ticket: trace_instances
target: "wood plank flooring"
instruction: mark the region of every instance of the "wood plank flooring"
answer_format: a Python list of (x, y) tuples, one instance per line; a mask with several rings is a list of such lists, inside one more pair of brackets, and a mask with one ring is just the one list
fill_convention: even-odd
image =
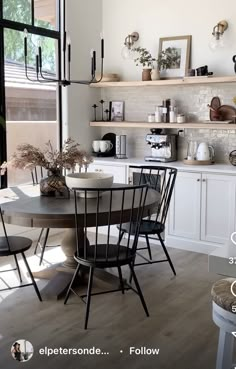
[[(212, 284), (220, 277), (209, 273), (208, 274), (207, 256), (175, 249), (169, 249), (173, 261), (177, 272), (177, 277), (173, 278), (169, 265), (165, 263), (136, 268), (137, 274), (150, 311), (150, 318), (146, 318), (137, 295), (130, 290), (124, 295), (118, 293), (92, 297), (90, 320), (88, 332), (83, 330), (85, 306), (76, 296), (71, 297), (67, 306), (63, 306), (63, 301), (46, 301), (40, 303), (31, 287), (14, 291), (11, 295), (4, 298), (4, 294), (0, 292), (0, 368), (7, 369), (17, 368), (21, 365), (30, 369), (93, 369), (97, 368), (106, 369), (173, 369), (215, 369), (218, 329), (212, 321), (211, 312), (211, 300), (210, 293)], [(96, 346), (110, 355), (92, 356), (53, 356), (49, 357), (39, 355), (39, 349), (45, 346), (55, 348), (84, 348)], [(35, 353), (30, 362), (20, 364), (11, 358), (10, 350), (11, 346), (18, 339), (27, 339), (34, 345)], [(129, 355), (130, 346), (138, 347), (159, 348), (160, 352), (158, 356), (143, 356)], [(160, 248), (155, 246), (157, 257), (163, 256)], [(45, 281), (38, 281), (40, 289), (45, 285)], [(124, 350), (122, 355), (119, 350)]]

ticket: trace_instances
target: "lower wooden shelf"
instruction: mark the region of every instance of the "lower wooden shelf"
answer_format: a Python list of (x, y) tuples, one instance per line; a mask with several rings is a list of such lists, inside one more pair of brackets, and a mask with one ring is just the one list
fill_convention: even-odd
[(120, 122), (105, 122), (99, 121), (101, 122), (90, 122), (90, 126), (92, 127), (96, 127), (123, 128), (123, 129), (128, 128), (145, 128), (152, 129), (150, 128), (171, 129), (203, 129), (224, 130), (236, 130), (236, 125), (234, 122), (233, 124), (229, 123), (211, 123), (207, 122), (189, 123), (158, 123), (136, 122), (126, 122), (128, 121)]

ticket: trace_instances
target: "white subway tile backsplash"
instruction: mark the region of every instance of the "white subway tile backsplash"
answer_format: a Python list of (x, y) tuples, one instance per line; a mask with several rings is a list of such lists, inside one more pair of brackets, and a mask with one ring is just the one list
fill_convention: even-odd
[[(107, 88), (102, 90), (102, 98), (106, 101), (117, 100), (125, 101), (125, 119), (129, 121), (147, 121), (147, 115), (154, 112), (157, 105), (161, 105), (163, 100), (169, 98), (176, 100), (179, 110), (187, 115), (189, 121), (195, 122), (200, 121), (209, 120), (209, 110), (207, 106), (211, 101), (212, 97), (219, 96), (222, 104), (226, 104), (234, 106), (232, 99), (236, 94), (236, 90), (234, 84), (216, 84), (209, 86), (169, 86), (138, 88)], [(228, 162), (228, 155), (232, 150), (236, 149), (236, 130), (206, 130), (202, 129), (196, 130), (190, 130), (186, 129), (184, 138), (179, 139), (178, 150), (178, 155), (179, 159), (183, 159), (186, 155), (187, 142), (191, 139), (198, 141), (207, 141), (215, 147), (216, 155), (216, 161), (221, 162)], [(112, 122), (111, 128), (107, 129), (103, 128), (102, 133), (104, 134), (111, 131), (117, 134), (126, 134), (128, 137), (128, 151), (129, 156), (133, 156), (142, 157), (150, 154), (150, 148), (145, 141), (145, 137), (148, 131), (144, 129), (112, 129)]]

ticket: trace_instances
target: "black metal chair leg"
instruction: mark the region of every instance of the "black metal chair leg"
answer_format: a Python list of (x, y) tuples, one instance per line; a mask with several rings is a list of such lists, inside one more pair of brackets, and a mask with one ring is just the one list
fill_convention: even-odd
[(176, 272), (173, 264), (170, 257), (165, 245), (163, 240), (160, 234), (157, 234), (158, 237), (162, 247), (167, 258), (170, 266), (172, 270), (174, 275), (176, 276)]
[[(133, 274), (132, 276), (132, 271), (130, 271), (129, 283), (131, 284), (132, 282)], [(134, 268), (135, 264), (135, 259), (132, 263), (132, 267)]]
[(44, 240), (41, 252), (40, 261), (39, 265), (41, 266), (45, 250), (49, 234), (50, 229), (48, 228), (47, 227)]
[(147, 247), (149, 255), (150, 260), (152, 260), (152, 256), (150, 244), (148, 235), (145, 235)]
[(147, 316), (148, 318), (149, 316), (149, 314), (147, 306), (143, 295), (137, 278), (133, 267), (131, 263), (129, 265), (131, 273), (133, 277), (136, 288), (142, 304), (145, 312)]
[(20, 282), (22, 283), (22, 279), (20, 270), (18, 262), (16, 255), (14, 255), (15, 262), (19, 277)]
[(121, 232), (119, 236), (117, 244), (119, 245), (121, 242), (125, 233), (126, 232), (122, 231)]
[(125, 292), (124, 285), (124, 283), (122, 275), (122, 271), (120, 266), (118, 266), (118, 270), (120, 283), (121, 291), (122, 289), (122, 294), (126, 293)]
[(66, 296), (64, 302), (64, 304), (66, 304), (68, 300), (71, 293), (71, 290), (73, 286), (75, 280), (79, 272), (81, 266), (79, 263), (75, 271), (72, 279), (68, 288)]
[(41, 240), (44, 230), (44, 228), (42, 228), (39, 235), (36, 245), (34, 252), (34, 255), (36, 255), (37, 251), (37, 249)]
[(42, 301), (42, 300), (39, 290), (35, 281), (33, 275), (29, 266), (26, 258), (24, 253), (22, 252), (21, 254), (25, 263), (27, 269), (31, 279), (36, 293), (40, 301)]
[(91, 295), (93, 280), (94, 267), (90, 267), (89, 278), (87, 294), (86, 307), (85, 325), (84, 328), (86, 331), (88, 324), (89, 315), (90, 309)]

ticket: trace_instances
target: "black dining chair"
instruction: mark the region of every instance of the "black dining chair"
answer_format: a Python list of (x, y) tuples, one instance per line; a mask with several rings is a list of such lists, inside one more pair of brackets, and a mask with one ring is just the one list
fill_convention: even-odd
[[(133, 172), (133, 184), (148, 184), (153, 189), (159, 192), (161, 196), (160, 204), (156, 210), (155, 214), (151, 214), (146, 218), (142, 220), (139, 232), (139, 235), (144, 237), (146, 242), (146, 247), (138, 248), (136, 250), (148, 250), (149, 259), (139, 252), (138, 255), (145, 261), (143, 262), (135, 263), (134, 266), (138, 266), (157, 263), (168, 262), (172, 270), (174, 275), (176, 275), (175, 269), (166, 247), (162, 236), (165, 229), (165, 224), (177, 175), (177, 170), (176, 168), (161, 166), (150, 166), (147, 165), (143, 166), (130, 166)], [(153, 260), (149, 238), (149, 236), (153, 236), (156, 235), (162, 247), (166, 257), (166, 259), (157, 260)], [(129, 222), (120, 226), (118, 224), (118, 228), (121, 232), (120, 237), (118, 242), (121, 243), (124, 235), (128, 233), (131, 226)]]
[[(40, 257), (39, 265), (41, 266), (46, 248), (51, 248), (61, 246), (59, 244), (55, 245), (49, 245), (47, 244), (50, 231), (50, 228), (41, 228), (39, 236), (36, 242), (35, 250), (34, 251), (34, 255), (38, 254), (37, 253), (38, 248), (39, 246), (41, 250)], [(46, 175), (45, 170), (41, 167), (35, 167), (31, 172), (32, 181), (33, 185), (37, 185), (39, 184), (41, 179)]]
[[(132, 288), (139, 296), (146, 315), (149, 316), (148, 310), (139, 284), (133, 267), (133, 263), (135, 258), (140, 224), (143, 214), (148, 188), (147, 185), (119, 187), (115, 187), (111, 189), (96, 189), (96, 198), (92, 199), (88, 197), (91, 189), (74, 189), (75, 207), (75, 220), (77, 240), (77, 250), (75, 258), (78, 264), (67, 292), (64, 304), (66, 304), (71, 293), (77, 294), (74, 290), (74, 284), (82, 266), (89, 268), (89, 279), (88, 283), (87, 294), (79, 297), (86, 297), (86, 312), (84, 328), (87, 329), (90, 309), (91, 296), (104, 293), (120, 291), (124, 294), (125, 290), (132, 287), (125, 284), (122, 275), (122, 267), (128, 265), (135, 284), (136, 290)], [(119, 277), (120, 287), (114, 290), (92, 294), (93, 278), (95, 269), (104, 269), (107, 268), (117, 268)], [(132, 229), (132, 238), (131, 235), (131, 228), (128, 232), (126, 244), (121, 246), (111, 235), (111, 225), (118, 222), (121, 228), (123, 223), (128, 221), (135, 224), (135, 229)], [(94, 226), (94, 217), (91, 221), (90, 208), (91, 201), (96, 207), (94, 237), (95, 241), (90, 245), (87, 238), (90, 226)], [(107, 235), (99, 235), (99, 227), (107, 224)], [(84, 199), (78, 200), (77, 196), (79, 191), (83, 191)], [(81, 245), (81, 226), (84, 232)]]
[[(32, 243), (31, 239), (19, 236), (8, 236), (7, 233), (4, 221), (3, 214), (1, 207), (0, 208), (0, 219), (2, 224), (3, 232), (3, 236), (0, 236), (0, 257), (13, 256), (16, 264), (16, 268), (1, 271), (0, 273), (2, 273), (17, 270), (19, 275), (20, 285), (12, 287), (0, 277), (2, 281), (7, 287), (0, 290), (1, 291), (5, 291), (29, 286), (33, 285), (39, 300), (42, 301), (42, 299), (38, 288), (26, 258), (25, 253), (31, 247)], [(22, 282), (22, 278), (20, 269), (17, 257), (20, 253), (22, 257), (30, 277), (32, 283), (28, 283), (24, 284)]]

